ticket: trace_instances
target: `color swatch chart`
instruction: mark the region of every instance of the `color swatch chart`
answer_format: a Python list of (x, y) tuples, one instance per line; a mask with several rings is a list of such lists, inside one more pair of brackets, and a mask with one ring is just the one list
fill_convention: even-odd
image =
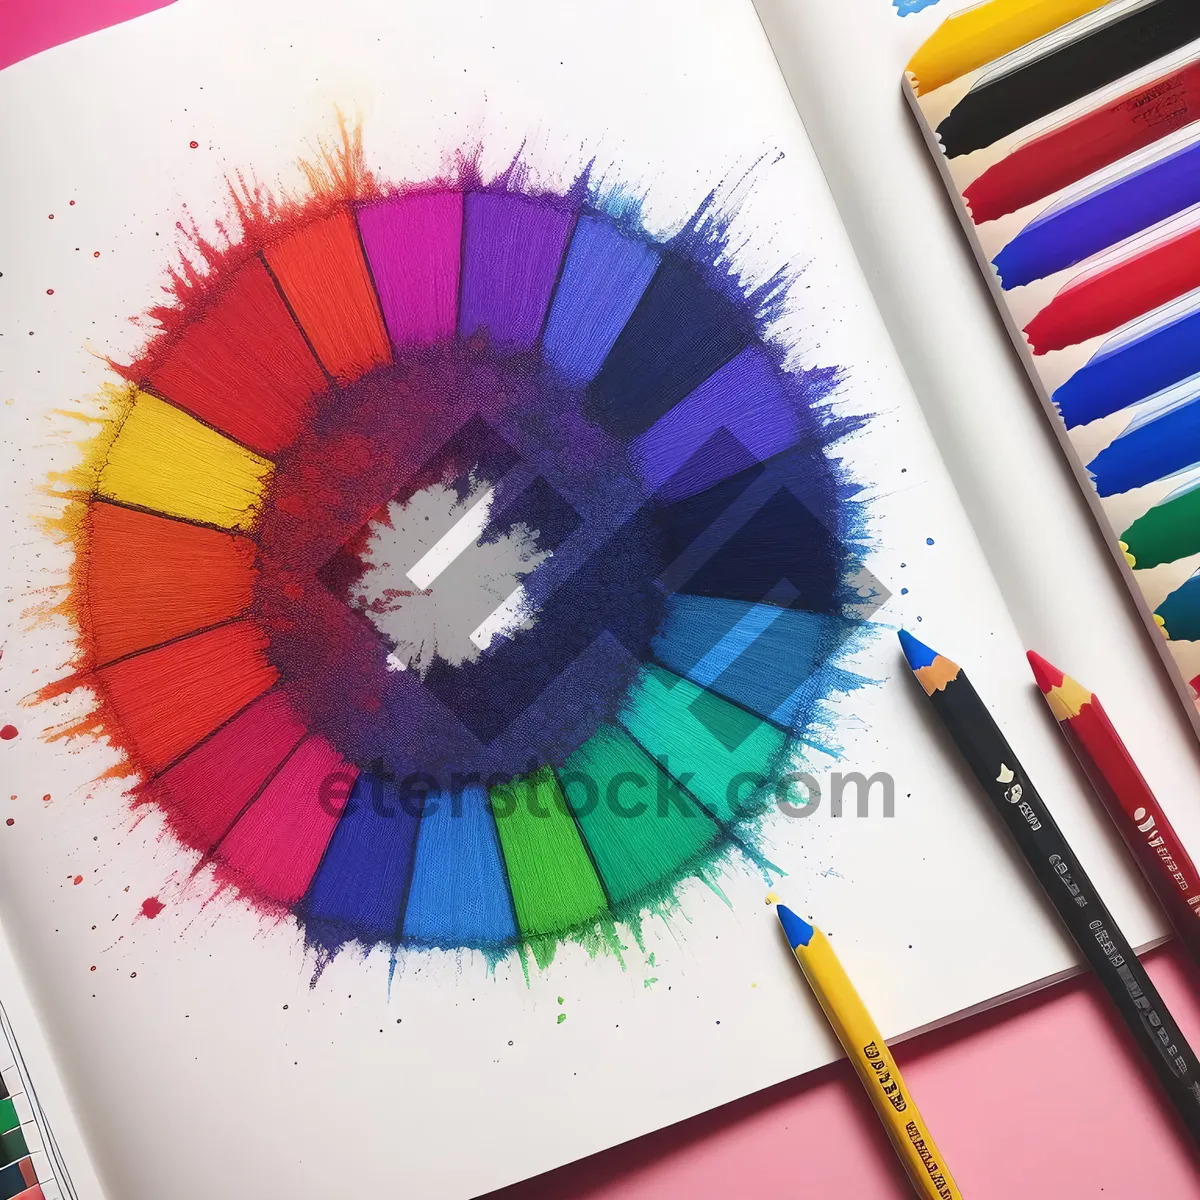
[(949, 17), (908, 64), (908, 92), (1016, 343), (1134, 586), (1148, 624), (1157, 629), (1194, 721), (1200, 688), (1200, 120), (1200, 5), (1193, 0), (1043, 0), (994, 0)]
[(75, 1200), (76, 1193), (70, 1182), (26, 1071), (6, 1013), (0, 1005), (0, 1200)]

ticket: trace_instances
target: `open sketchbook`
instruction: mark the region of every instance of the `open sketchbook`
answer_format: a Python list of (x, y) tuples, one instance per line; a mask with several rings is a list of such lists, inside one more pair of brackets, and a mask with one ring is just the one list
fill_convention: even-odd
[[(1187, 803), (1194, 750), (1047, 440), (913, 128), (900, 126), (899, 73), (933, 17), (903, 18), (884, 0), (841, 5), (695, 2), (430, 6), (371, 2), (184, 0), (0, 73), (0, 108), (22, 115), (0, 130), (0, 381), (5, 549), (0, 917), (8, 947), (1, 993), (56, 1147), (79, 1197), (479, 1195), (830, 1062), (839, 1050), (777, 936), (769, 889), (823, 926), (888, 1038), (908, 1036), (1077, 970), (1077, 960), (914, 693), (894, 640), (901, 624), (923, 631), (972, 673), (1133, 943), (1151, 945), (1166, 932), (1060, 746), (1021, 654), (1033, 640), (1100, 690), (1185, 840), (1200, 828)], [(1036, 581), (1052, 558), (1085, 602)]]

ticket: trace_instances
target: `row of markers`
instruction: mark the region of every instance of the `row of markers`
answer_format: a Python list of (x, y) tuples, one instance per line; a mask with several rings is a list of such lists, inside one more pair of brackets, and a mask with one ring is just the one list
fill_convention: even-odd
[(907, 71), (913, 97), (1035, 380), (1061, 419), (1150, 610), (1171, 642), (1171, 654), (1195, 693), (1200, 691), (1200, 3), (1195, 0), (994, 0), (949, 18), (914, 57)]
[(75, 1193), (63, 1167), (36, 1096), (30, 1087), (11, 1028), (4, 1013), (0, 1007), (0, 1200), (74, 1200)]

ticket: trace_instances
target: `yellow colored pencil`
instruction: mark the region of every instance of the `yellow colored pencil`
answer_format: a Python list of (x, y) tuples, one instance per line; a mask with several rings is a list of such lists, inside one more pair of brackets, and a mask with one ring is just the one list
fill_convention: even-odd
[(908, 1091), (887, 1046), (824, 935), (781, 904), (776, 906), (777, 914), (794, 955), (869, 1096), (915, 1190), (924, 1200), (961, 1200), (962, 1196)]
[(947, 18), (909, 61), (907, 71), (914, 77), (917, 95), (932, 91), (1051, 32), (1065, 24), (1101, 7), (1108, 0), (990, 0)]

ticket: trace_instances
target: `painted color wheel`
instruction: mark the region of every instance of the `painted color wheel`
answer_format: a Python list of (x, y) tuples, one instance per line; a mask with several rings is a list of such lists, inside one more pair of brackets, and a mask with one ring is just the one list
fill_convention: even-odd
[(88, 677), (103, 726), (138, 775), (140, 800), (160, 806), (177, 838), (258, 906), (295, 913), (310, 943), (329, 953), (345, 942), (481, 950), (493, 958), (527, 946), (545, 963), (562, 940), (619, 945), (615, 926), (670, 907), (682, 881), (711, 872), (734, 848), (761, 862), (754, 847), (777, 782), (833, 685), (835, 652), (853, 628), (846, 586), (860, 514), (829, 445), (849, 429), (826, 406), (836, 371), (786, 372), (761, 331), (778, 290), (751, 294), (735, 280), (711, 206), (667, 242), (649, 238), (628, 211), (584, 193), (544, 194), (509, 179), (319, 197), (276, 218), (254, 221), (207, 275), (191, 277), (113, 406), (76, 539), (75, 592)]

